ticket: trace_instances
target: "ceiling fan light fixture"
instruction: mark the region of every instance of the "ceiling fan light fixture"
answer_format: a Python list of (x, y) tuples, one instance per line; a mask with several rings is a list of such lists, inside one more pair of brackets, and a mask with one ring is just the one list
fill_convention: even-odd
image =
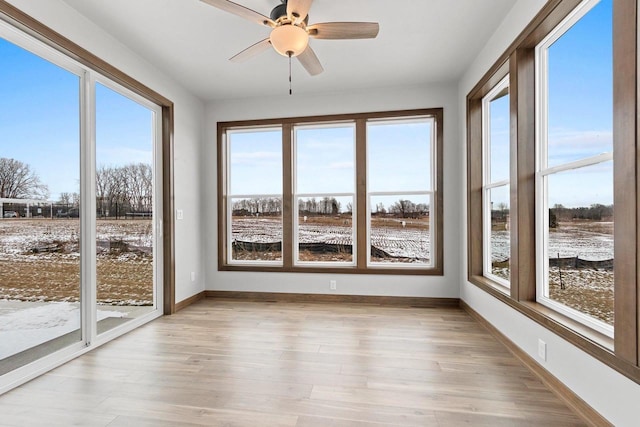
[(294, 57), (302, 53), (307, 48), (309, 40), (309, 35), (304, 29), (298, 26), (290, 24), (284, 24), (273, 29), (270, 35), (271, 44), (278, 53), (284, 56), (290, 56)]

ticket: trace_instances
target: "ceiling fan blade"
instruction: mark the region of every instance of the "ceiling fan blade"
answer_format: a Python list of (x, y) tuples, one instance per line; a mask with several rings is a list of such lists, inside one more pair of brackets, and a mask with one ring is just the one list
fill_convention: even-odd
[(302, 22), (307, 16), (310, 8), (314, 0), (288, 0), (287, 5), (287, 14), (291, 20), (295, 20), (295, 22)]
[(379, 29), (379, 24), (370, 22), (330, 22), (328, 23), (322, 23), (314, 24), (308, 27), (309, 35), (312, 37), (319, 39), (363, 39), (374, 38), (378, 35)]
[(314, 76), (319, 74), (323, 72), (324, 70), (320, 62), (312, 48), (308, 45), (307, 48), (300, 54), (297, 57), (300, 62), (310, 75)]
[(267, 50), (271, 47), (271, 43), (269, 38), (268, 38), (256, 43), (237, 54), (230, 59), (230, 61), (235, 62), (242, 62), (247, 60)]
[(253, 10), (233, 2), (225, 0), (200, 0), (203, 2), (217, 8), (259, 24), (271, 27), (275, 27), (275, 22), (268, 17), (261, 14)]

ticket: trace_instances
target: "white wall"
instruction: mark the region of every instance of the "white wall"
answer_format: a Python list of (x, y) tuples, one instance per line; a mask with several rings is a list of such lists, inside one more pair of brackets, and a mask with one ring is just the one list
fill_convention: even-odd
[[(335, 274), (219, 272), (217, 268), (217, 225), (215, 216), (211, 216), (204, 224), (204, 232), (207, 237), (204, 247), (207, 283), (205, 287), (209, 290), (310, 293), (331, 293), (357, 295), (378, 295), (444, 297), (458, 297), (459, 270), (458, 266), (459, 212), (456, 205), (460, 197), (460, 181), (459, 170), (463, 167), (457, 151), (458, 127), (458, 108), (456, 102), (457, 90), (455, 84), (426, 87), (412, 87), (382, 88), (349, 93), (340, 92), (317, 95), (298, 95), (266, 98), (229, 100), (209, 103), (206, 114), (206, 140), (202, 159), (209, 164), (216, 164), (216, 125), (218, 121), (226, 121), (393, 110), (444, 107), (444, 207), (444, 277)], [(217, 213), (216, 168), (207, 168), (203, 171), (204, 177), (203, 196), (206, 212)], [(329, 291), (329, 279), (337, 279), (337, 291)]]
[[(481, 290), (467, 281), (466, 256), (467, 252), (466, 237), (466, 178), (461, 184), (465, 188), (460, 196), (459, 205), (463, 207), (461, 222), (462, 233), (460, 237), (461, 283), (460, 295), (462, 299), (517, 345), (538, 361), (549, 371), (616, 426), (638, 426), (638, 405), (640, 398), (640, 386), (582, 351), (576, 347)], [(545, 0), (520, 0), (497, 29), (493, 36), (462, 78), (459, 84), (459, 116), (464, 118), (466, 96), (489, 68), (506, 49), (544, 4)], [(466, 155), (466, 124), (463, 119), (460, 124), (460, 144), (458, 149), (462, 158)], [(537, 357), (537, 342), (539, 338), (547, 343), (547, 362), (542, 362)]]
[[(175, 128), (175, 207), (184, 210), (184, 220), (176, 222), (176, 303), (203, 290), (204, 288), (200, 230), (200, 175), (199, 164), (201, 143), (203, 138), (203, 126), (204, 104), (150, 64), (60, 0), (9, 0), (10, 3), (114, 66), (174, 102)], [(191, 271), (196, 272), (196, 282), (189, 281)]]

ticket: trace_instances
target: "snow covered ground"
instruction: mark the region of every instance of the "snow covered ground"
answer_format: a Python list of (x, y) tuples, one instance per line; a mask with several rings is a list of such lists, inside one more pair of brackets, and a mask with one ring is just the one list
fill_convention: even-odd
[[(415, 259), (430, 259), (430, 232), (426, 229), (387, 227), (372, 227), (371, 232), (372, 245), (395, 257), (399, 257)], [(282, 223), (278, 220), (271, 219), (241, 218), (234, 218), (232, 225), (232, 239), (240, 241), (262, 243), (269, 243), (282, 241)], [(345, 245), (352, 245), (354, 229), (348, 225), (301, 224), (299, 228), (299, 243), (321, 243)]]
[[(605, 222), (593, 222), (589, 223), (581, 222), (572, 223), (568, 222), (559, 224), (558, 229), (553, 229), (549, 234), (549, 257), (558, 257), (558, 253), (561, 258), (576, 257), (592, 261), (614, 259), (614, 247), (613, 224)], [(492, 246), (492, 261), (502, 261), (509, 258), (509, 231), (495, 230), (491, 232)]]
[[(57, 302), (47, 303), (30, 303), (7, 301), (0, 301), (0, 360), (27, 349), (79, 329), (80, 325), (80, 308), (78, 303)], [(97, 315), (98, 321), (111, 317), (127, 317), (127, 313), (123, 311), (107, 310), (98, 309)]]

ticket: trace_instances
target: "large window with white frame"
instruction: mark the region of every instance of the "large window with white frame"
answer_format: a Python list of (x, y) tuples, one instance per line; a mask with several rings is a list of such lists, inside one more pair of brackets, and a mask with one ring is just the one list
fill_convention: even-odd
[(293, 203), (295, 211), (294, 218), (295, 231), (294, 235), (295, 263), (302, 265), (312, 263), (343, 265), (354, 265), (356, 247), (355, 243), (355, 229), (353, 221), (355, 201), (355, 127), (353, 123), (344, 124), (298, 125), (293, 128), (295, 166)]
[(434, 259), (434, 237), (435, 231), (432, 211), (434, 192), (434, 174), (435, 124), (432, 116), (423, 118), (370, 120), (367, 124), (368, 230), (368, 262), (370, 266), (402, 266), (408, 264), (432, 266)]
[(267, 265), (282, 265), (282, 132), (280, 128), (263, 127), (238, 130), (231, 130), (226, 133), (228, 174), (226, 193), (227, 203), (227, 221), (230, 225), (227, 235), (228, 246), (230, 250), (229, 263), (261, 263)]
[(483, 149), (483, 211), (484, 275), (488, 278), (505, 287), (509, 288), (510, 270), (510, 182), (510, 128), (509, 75), (506, 75), (482, 100), (482, 127)]
[(538, 276), (537, 301), (548, 306), (607, 335), (613, 335), (614, 278), (613, 165), (613, 105), (612, 4), (610, 0), (586, 0), (578, 7), (536, 47), (537, 81), (537, 109), (536, 234)]
[[(440, 169), (442, 150), (442, 109), (391, 112), (218, 123), (219, 194), (220, 234), (227, 237), (219, 242), (219, 269), (244, 270), (365, 273), (374, 269), (378, 273), (409, 274), (442, 274), (442, 173)], [(247, 145), (242, 159), (276, 159), (276, 165), (268, 173), (254, 165), (239, 175), (252, 177), (246, 190), (234, 189), (238, 179), (238, 158), (234, 156), (234, 139), (239, 135), (255, 135), (256, 129), (269, 129), (275, 138), (269, 149), (263, 142)], [(279, 216), (252, 211), (249, 207), (240, 209), (239, 203), (260, 197), (278, 200)], [(247, 223), (241, 247), (236, 236), (240, 220)], [(262, 194), (250, 189), (262, 186), (266, 181), (274, 185)], [(251, 249), (254, 254), (238, 256), (238, 248), (245, 252)], [(273, 258), (275, 247), (280, 252)]]

